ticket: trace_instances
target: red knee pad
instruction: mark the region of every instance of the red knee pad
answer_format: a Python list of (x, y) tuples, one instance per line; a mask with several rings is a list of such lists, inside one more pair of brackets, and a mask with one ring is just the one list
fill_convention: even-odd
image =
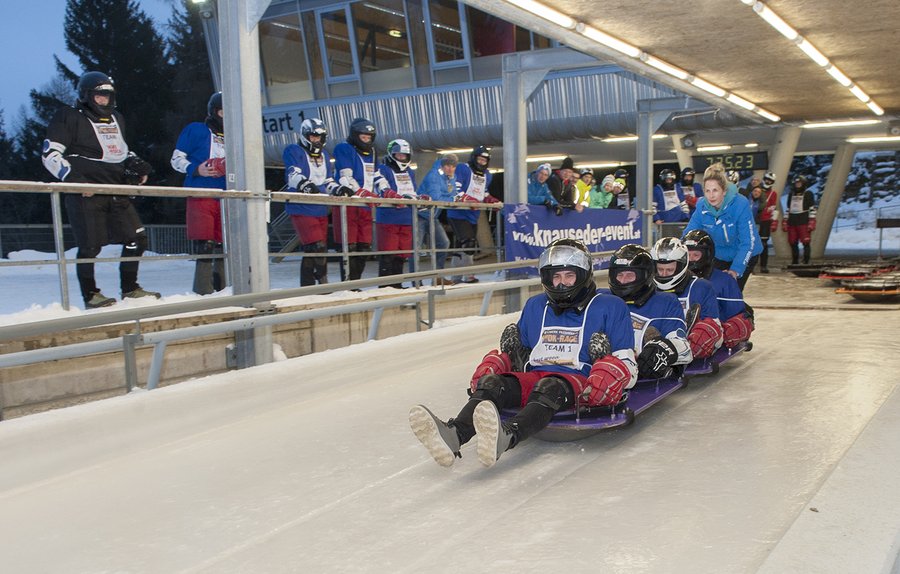
[(470, 388), (475, 391), (478, 381), (482, 376), (490, 374), (500, 374), (512, 372), (513, 370), (510, 358), (507, 354), (494, 349), (484, 356), (481, 362), (476, 368), (472, 376), (470, 383)]
[(688, 337), (692, 353), (694, 358), (706, 358), (710, 356), (714, 353), (721, 343), (723, 335), (722, 327), (713, 319), (707, 318), (698, 321), (691, 330)]
[(723, 325), (724, 337), (724, 346), (731, 348), (742, 342), (749, 340), (751, 332), (755, 329), (749, 318), (742, 312), (726, 321)]
[(614, 405), (620, 401), (625, 386), (631, 379), (631, 373), (623, 361), (612, 355), (608, 355), (594, 362), (587, 380), (589, 395), (586, 402), (590, 406), (599, 405), (603, 406)]

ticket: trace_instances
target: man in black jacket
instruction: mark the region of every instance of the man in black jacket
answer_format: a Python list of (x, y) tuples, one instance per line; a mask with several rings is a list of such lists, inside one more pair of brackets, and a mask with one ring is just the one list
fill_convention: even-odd
[[(80, 77), (77, 87), (78, 99), (75, 106), (61, 108), (50, 122), (42, 149), (44, 167), (58, 180), (68, 183), (122, 184), (139, 185), (145, 183), (152, 167), (129, 150), (124, 135), (124, 120), (115, 109), (115, 87), (112, 78), (101, 72), (88, 72)], [(104, 244), (123, 244), (122, 257), (139, 257), (147, 248), (147, 234), (128, 196), (110, 195), (94, 195), (91, 191), (80, 194), (72, 193), (65, 196), (66, 208), (78, 248), (77, 257), (87, 259), (96, 258)], [(94, 263), (77, 263), (76, 270), (86, 309), (113, 305), (116, 300), (101, 293), (95, 282)], [(138, 261), (124, 261), (119, 265), (122, 298), (153, 297), (159, 298), (160, 294), (144, 290), (137, 282)]]
[(574, 182), (574, 166), (573, 161), (570, 157), (566, 157), (563, 161), (559, 169), (554, 172), (547, 181), (548, 188), (553, 196), (562, 208), (574, 208), (577, 195), (577, 191)]

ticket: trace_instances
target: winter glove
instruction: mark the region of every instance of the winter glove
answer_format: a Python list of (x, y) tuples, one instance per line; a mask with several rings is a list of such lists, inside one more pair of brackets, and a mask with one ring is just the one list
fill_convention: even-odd
[(124, 183), (128, 185), (141, 185), (153, 170), (150, 164), (134, 154), (130, 154), (124, 161), (123, 165), (124, 169), (123, 173), (124, 179)]
[(334, 190), (333, 195), (338, 196), (352, 197), (355, 193), (352, 189), (343, 185), (341, 185)]
[(425, 201), (431, 201), (432, 199), (429, 195), (423, 194), (419, 194), (417, 197), (417, 199)]
[(489, 204), (500, 203), (500, 200), (489, 194), (485, 194), (483, 201), (483, 203)]
[(663, 338), (659, 339), (655, 339), (644, 345), (637, 359), (638, 367), (639, 377), (653, 379), (663, 378), (669, 374), (670, 368), (678, 358), (678, 354), (673, 343), (666, 339)]
[(455, 202), (478, 202), (478, 200), (473, 197), (468, 195), (465, 193), (458, 193), (453, 200)]
[(686, 196), (685, 201), (688, 206), (690, 209), (694, 209), (696, 205), (697, 201), (697, 197), (695, 196)]
[(378, 197), (377, 194), (376, 194), (371, 191), (364, 188), (361, 188), (356, 191), (355, 196), (360, 197)]
[(482, 360), (473, 373), (470, 383), (471, 390), (475, 391), (479, 380), (484, 376), (490, 374), (501, 374), (513, 372), (511, 360), (508, 354), (494, 349), (484, 356)]
[(721, 325), (715, 320), (710, 318), (698, 320), (688, 334), (688, 339), (692, 353), (694, 358), (705, 358), (710, 356), (716, 351), (722, 340), (723, 333)]
[(770, 230), (772, 233), (776, 232), (778, 227), (778, 223), (776, 219), (772, 219), (770, 223)]
[(399, 199), (404, 198), (398, 192), (389, 188), (382, 191), (382, 197), (385, 198), (395, 199)]
[(208, 167), (212, 173), (209, 177), (220, 177), (225, 175), (226, 171), (226, 161), (224, 157), (210, 158), (206, 163)]
[(788, 225), (787, 218), (784, 218), (782, 221), (782, 230), (783, 232), (787, 232), (788, 230)]
[(625, 363), (620, 359), (611, 354), (600, 359), (593, 364), (586, 382), (588, 386), (581, 394), (582, 399), (587, 398), (587, 404), (592, 406), (597, 405), (607, 406), (616, 405), (621, 399), (625, 385), (631, 380), (631, 375)]
[(724, 338), (723, 345), (731, 349), (742, 342), (749, 340), (750, 335), (754, 328), (752, 317), (742, 312), (724, 322), (723, 326)]
[(810, 219), (808, 223), (808, 228), (810, 232), (811, 232), (815, 231), (816, 227), (816, 219)]
[(298, 192), (306, 194), (315, 194), (320, 193), (320, 188), (308, 179), (301, 184), (297, 188)]

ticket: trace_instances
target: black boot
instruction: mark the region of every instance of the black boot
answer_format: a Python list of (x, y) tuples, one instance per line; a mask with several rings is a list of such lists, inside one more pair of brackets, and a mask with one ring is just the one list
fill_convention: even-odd
[(300, 273), (300, 286), (311, 286), (316, 284), (315, 267), (315, 262), (313, 257), (307, 255), (302, 258)]
[(808, 264), (810, 263), (811, 253), (811, 248), (810, 244), (803, 244), (803, 262), (804, 264)]
[(799, 247), (796, 243), (791, 245), (792, 260), (792, 264), (794, 265), (798, 264), (799, 260)]

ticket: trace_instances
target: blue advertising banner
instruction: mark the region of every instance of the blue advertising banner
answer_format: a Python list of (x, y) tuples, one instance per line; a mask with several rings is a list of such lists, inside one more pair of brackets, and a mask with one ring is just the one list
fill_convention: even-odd
[[(632, 243), (641, 244), (641, 214), (638, 210), (586, 209), (580, 213), (569, 209), (561, 216), (541, 205), (517, 204), (506, 204), (503, 209), (505, 224), (506, 261), (536, 259), (552, 241), (562, 238), (571, 238), (583, 242), (591, 252), (613, 251), (624, 245)], [(608, 258), (594, 261), (596, 268), (608, 268)], [(527, 272), (528, 268), (522, 268), (517, 272)], [(533, 274), (537, 269), (531, 268)]]

